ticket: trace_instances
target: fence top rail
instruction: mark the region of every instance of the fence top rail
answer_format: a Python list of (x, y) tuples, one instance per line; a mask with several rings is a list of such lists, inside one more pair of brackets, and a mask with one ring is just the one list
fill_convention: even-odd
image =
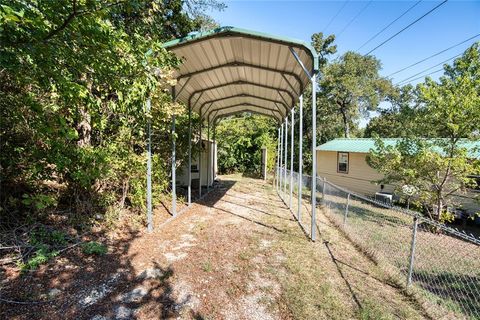
[(354, 196), (355, 197), (365, 201), (387, 209), (394, 210), (403, 214), (416, 218), (421, 222), (427, 223), (446, 232), (477, 245), (480, 246), (480, 239), (479, 239), (473, 235), (468, 234), (455, 228), (449, 227), (441, 223), (425, 217), (419, 212), (407, 209), (397, 206), (384, 203), (377, 200), (364, 195), (359, 194), (334, 184), (326, 179), (317, 177), (317, 181), (319, 180), (325, 183), (338, 190)]

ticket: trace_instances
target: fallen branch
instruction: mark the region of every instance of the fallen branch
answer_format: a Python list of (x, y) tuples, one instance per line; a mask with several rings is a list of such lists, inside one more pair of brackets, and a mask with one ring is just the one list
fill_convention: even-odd
[(53, 300), (43, 301), (17, 301), (0, 298), (0, 303), (20, 304), (22, 305), (35, 304), (42, 304), (51, 302)]

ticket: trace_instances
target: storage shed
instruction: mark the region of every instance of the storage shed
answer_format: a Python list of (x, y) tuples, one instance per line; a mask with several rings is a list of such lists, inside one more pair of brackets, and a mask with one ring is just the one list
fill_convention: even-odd
[[(207, 186), (207, 178), (208, 180), (208, 186), (212, 186), (214, 181), (216, 178), (218, 170), (217, 163), (217, 146), (215, 142), (211, 140), (202, 139), (202, 149), (201, 156), (202, 158), (200, 162), (201, 166), (202, 173), (202, 187)], [(192, 185), (194, 188), (198, 188), (199, 174), (199, 163), (198, 159), (192, 157), (191, 171)], [(179, 170), (179, 173), (176, 178), (177, 185), (184, 187), (188, 186), (188, 163)], [(208, 157), (211, 157), (209, 162)]]

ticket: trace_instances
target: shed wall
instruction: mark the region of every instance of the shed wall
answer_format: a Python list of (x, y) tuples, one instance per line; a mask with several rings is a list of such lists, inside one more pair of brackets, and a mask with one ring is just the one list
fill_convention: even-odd
[(374, 182), (384, 177), (379, 173), (368, 165), (366, 161), (367, 153), (349, 153), (349, 168), (348, 173), (341, 173), (337, 172), (337, 151), (323, 151), (317, 150), (317, 176), (324, 177), (329, 181), (337, 185), (358, 193), (367, 195), (374, 196), (376, 192), (384, 191), (385, 192), (393, 192), (395, 186), (391, 185), (384, 185), (384, 189), (382, 190), (380, 185), (375, 184)]

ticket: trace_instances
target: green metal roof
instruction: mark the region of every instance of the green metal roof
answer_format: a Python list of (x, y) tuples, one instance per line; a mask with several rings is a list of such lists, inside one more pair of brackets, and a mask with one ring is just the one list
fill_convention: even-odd
[(258, 113), (275, 118), (279, 123), (287, 116), (307, 86), (311, 85), (311, 75), (318, 70), (318, 56), (314, 48), (307, 43), (296, 40), (233, 27), (221, 27), (210, 31), (194, 33), (165, 43), (163, 47), (178, 57), (182, 62), (174, 72), (176, 83), (172, 91), (176, 101), (183, 103), (208, 121), (215, 121), (232, 114), (248, 111)]
[(304, 41), (287, 37), (274, 35), (246, 29), (229, 26), (225, 26), (202, 32), (195, 32), (181, 38), (174, 39), (163, 44), (163, 48), (170, 48), (179, 46), (188, 43), (204, 40), (208, 38), (219, 36), (227, 36), (230, 34), (237, 34), (249, 37), (262, 39), (284, 44), (296, 46), (301, 46), (307, 49), (311, 55), (314, 63), (313, 70), (318, 72), (318, 54), (314, 48), (308, 43)]
[[(375, 139), (369, 138), (338, 138), (328, 142), (317, 147), (317, 150), (326, 151), (354, 152), (361, 153), (368, 153), (371, 149), (375, 150)], [(461, 142), (461, 146), (467, 148), (470, 152), (473, 158), (480, 159), (480, 141), (465, 140)], [(381, 140), (387, 146), (395, 146), (398, 142), (402, 140), (401, 138), (385, 138)]]

